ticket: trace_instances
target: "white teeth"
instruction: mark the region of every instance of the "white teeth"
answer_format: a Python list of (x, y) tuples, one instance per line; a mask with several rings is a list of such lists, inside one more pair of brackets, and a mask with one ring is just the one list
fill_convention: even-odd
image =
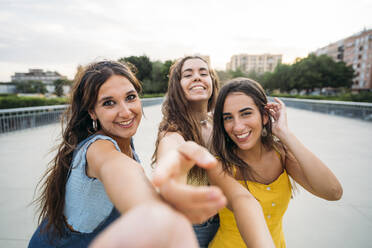
[(205, 88), (201, 86), (195, 86), (190, 88), (193, 90), (200, 90), (201, 88), (201, 90)]
[(132, 121), (132, 119), (128, 121), (119, 122), (119, 124), (123, 125), (127, 125), (131, 123)]
[(250, 133), (246, 133), (241, 135), (236, 135), (239, 139), (246, 138), (249, 134)]

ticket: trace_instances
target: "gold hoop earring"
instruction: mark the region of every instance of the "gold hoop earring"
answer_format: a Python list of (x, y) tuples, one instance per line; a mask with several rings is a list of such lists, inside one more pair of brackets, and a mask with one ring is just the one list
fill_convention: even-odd
[(264, 137), (266, 137), (268, 134), (266, 127), (264, 126), (262, 130), (261, 136)]

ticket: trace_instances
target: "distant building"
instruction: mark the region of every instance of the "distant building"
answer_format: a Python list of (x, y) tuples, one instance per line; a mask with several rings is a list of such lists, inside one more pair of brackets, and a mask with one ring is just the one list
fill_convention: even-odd
[(3, 94), (11, 94), (16, 93), (16, 85), (14, 83), (6, 82), (0, 82), (0, 93)]
[[(29, 72), (16, 72), (12, 77), (11, 75), (11, 80), (13, 83), (17, 82), (36, 81), (40, 81), (47, 85), (46, 86), (46, 87), (49, 93), (53, 93), (54, 91), (54, 86), (53, 82), (56, 80), (61, 79), (67, 79), (67, 77), (63, 76), (59, 73), (55, 71), (45, 71), (45, 72), (41, 69), (29, 69)], [(65, 91), (68, 90), (69, 89), (65, 89)]]
[(325, 54), (331, 57), (336, 61), (343, 61), (348, 65), (352, 66), (355, 72), (355, 77), (353, 81), (352, 90), (372, 90), (372, 29), (368, 30), (364, 30), (358, 33), (351, 36), (330, 44), (327, 46), (318, 49), (313, 53), (319, 56), (320, 55)]
[(29, 69), (29, 72), (24, 73), (22, 72), (17, 72), (12, 76), (11, 77), (11, 81), (14, 82), (21, 82), (33, 80), (34, 81), (41, 81), (45, 84), (53, 84), (54, 81), (58, 79), (67, 79), (66, 77), (59, 74), (58, 72), (54, 71), (47, 71), (45, 72), (41, 69)]
[(275, 67), (282, 61), (282, 55), (265, 54), (257, 55), (241, 54), (237, 54), (239, 55), (233, 55), (231, 58), (229, 63), (227, 63), (226, 68), (228, 70), (237, 70), (239, 67), (242, 71), (247, 72), (254, 71), (258, 73), (270, 72), (274, 71)]

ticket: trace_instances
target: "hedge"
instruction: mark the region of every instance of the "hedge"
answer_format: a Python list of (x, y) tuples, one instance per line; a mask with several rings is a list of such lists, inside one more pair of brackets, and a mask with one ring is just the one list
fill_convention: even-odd
[(40, 106), (57, 105), (66, 104), (68, 99), (64, 98), (49, 98), (51, 99), (36, 97), (20, 97), (12, 95), (13, 96), (0, 96), (0, 109), (16, 108), (27, 107)]
[[(54, 98), (32, 97), (20, 96), (12, 95), (0, 95), (0, 109), (16, 108), (29, 107), (38, 106), (59, 105), (64, 104), (68, 104), (68, 98)], [(142, 96), (141, 97), (141, 98), (162, 97), (165, 95), (163, 94), (158, 93), (160, 94), (146, 94)]]

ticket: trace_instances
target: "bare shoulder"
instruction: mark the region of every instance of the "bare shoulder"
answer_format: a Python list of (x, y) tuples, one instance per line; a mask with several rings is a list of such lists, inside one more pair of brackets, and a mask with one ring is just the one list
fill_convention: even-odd
[(114, 161), (118, 159), (124, 164), (130, 164), (135, 163), (135, 161), (123, 153), (117, 150), (115, 146), (111, 141), (107, 140), (97, 140), (89, 146), (86, 154), (87, 166), (86, 172), (89, 177), (95, 178), (99, 178), (100, 170), (104, 165), (109, 163), (110, 161)]
[(110, 141), (101, 139), (102, 140), (97, 140), (91, 144), (88, 148), (87, 153), (87, 158), (93, 156), (103, 156), (108, 153), (112, 151), (117, 151), (117, 150), (114, 144)]

